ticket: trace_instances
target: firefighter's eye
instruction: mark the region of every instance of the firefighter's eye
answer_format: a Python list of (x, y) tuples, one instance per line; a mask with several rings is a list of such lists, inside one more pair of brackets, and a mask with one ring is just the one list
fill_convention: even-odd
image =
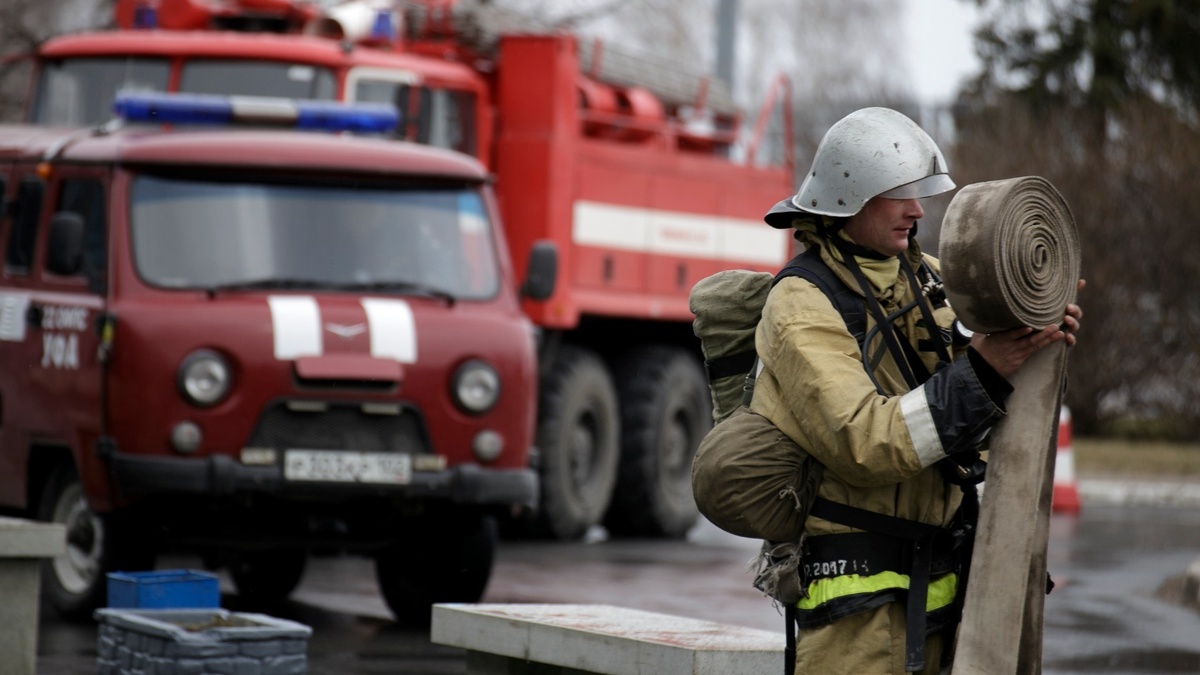
[(203, 407), (214, 405), (224, 399), (231, 387), (231, 376), (229, 367), (225, 359), (217, 352), (210, 350), (198, 350), (188, 355), (181, 364), (177, 380), (180, 393), (192, 404)]
[(497, 401), (500, 393), (500, 378), (497, 372), (491, 365), (479, 360), (472, 360), (463, 364), (456, 372), (453, 380), (452, 389), (456, 403), (466, 412), (473, 414), (481, 414), (491, 409)]

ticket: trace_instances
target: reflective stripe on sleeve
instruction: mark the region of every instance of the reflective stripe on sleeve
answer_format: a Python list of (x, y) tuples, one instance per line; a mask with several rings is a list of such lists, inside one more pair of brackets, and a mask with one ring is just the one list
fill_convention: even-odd
[(901, 411), (922, 468), (932, 465), (946, 456), (926, 397), (924, 384), (901, 396)]

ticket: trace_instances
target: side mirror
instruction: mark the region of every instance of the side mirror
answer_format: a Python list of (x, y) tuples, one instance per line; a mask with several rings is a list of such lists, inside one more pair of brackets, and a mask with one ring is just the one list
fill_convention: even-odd
[(546, 240), (539, 240), (533, 244), (528, 261), (526, 278), (521, 290), (521, 296), (539, 301), (548, 299), (553, 293), (556, 285), (558, 263), (557, 248), (553, 242)]
[(67, 211), (54, 213), (50, 225), (46, 265), (48, 270), (55, 274), (67, 276), (79, 273), (83, 264), (84, 236), (85, 225), (83, 217), (79, 213)]

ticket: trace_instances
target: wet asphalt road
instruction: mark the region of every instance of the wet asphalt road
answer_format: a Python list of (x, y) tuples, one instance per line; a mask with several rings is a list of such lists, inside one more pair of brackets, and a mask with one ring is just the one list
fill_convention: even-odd
[[(1053, 517), (1048, 566), (1058, 586), (1046, 602), (1044, 674), (1121, 673), (1133, 675), (1200, 673), (1200, 610), (1177, 603), (1179, 582), (1186, 567), (1200, 556), (1200, 508), (1085, 506), (1081, 517)], [(503, 542), (485, 602), (549, 602), (609, 604), (771, 630), (782, 630), (782, 618), (752, 586), (744, 565), (757, 549), (754, 543), (702, 525), (684, 542), (644, 541), (597, 541), (590, 543)], [(401, 628), (392, 622), (377, 592), (371, 563), (355, 557), (313, 560), (299, 589), (288, 602), (265, 612), (304, 623), (315, 629), (308, 650), (309, 672), (315, 675), (397, 673), (434, 675), (466, 672), (462, 651), (430, 644), (425, 632)], [(38, 675), (72, 675), (95, 672), (95, 627), (65, 624), (44, 610), (40, 630)], [(195, 563), (183, 559), (162, 561), (160, 567), (179, 567)], [(236, 596), (224, 595), (223, 606), (240, 610)]]

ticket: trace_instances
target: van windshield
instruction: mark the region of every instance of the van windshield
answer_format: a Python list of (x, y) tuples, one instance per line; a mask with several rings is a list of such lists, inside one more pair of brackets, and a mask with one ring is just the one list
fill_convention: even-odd
[(492, 231), (479, 190), (464, 187), (402, 189), (397, 187), (255, 182), (248, 180), (203, 180), (143, 175), (135, 178), (132, 189), (131, 226), (134, 261), (140, 277), (153, 286), (182, 289), (231, 290), (257, 288), (322, 289), (424, 295), (452, 300), (492, 298), (500, 284)]

